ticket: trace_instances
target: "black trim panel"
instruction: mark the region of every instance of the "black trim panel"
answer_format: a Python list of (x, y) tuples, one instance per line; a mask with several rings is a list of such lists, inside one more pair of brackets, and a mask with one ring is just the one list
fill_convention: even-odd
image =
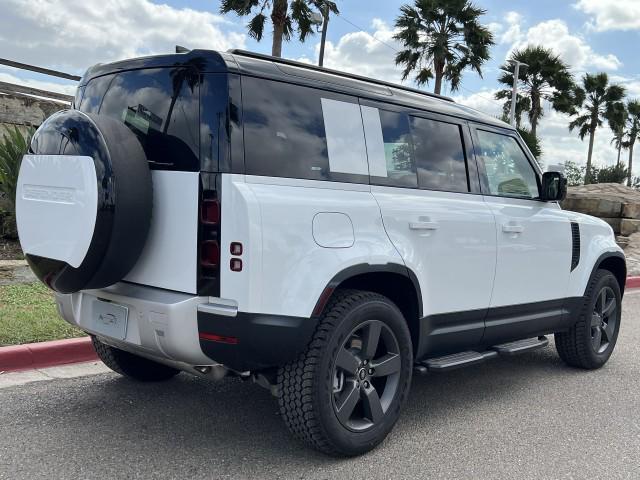
[[(347, 268), (335, 275), (325, 288), (325, 292), (328, 289), (335, 290), (340, 284), (353, 277), (364, 274), (371, 273), (395, 273), (406, 277), (410, 279), (414, 287), (418, 302), (418, 316), (421, 317), (423, 309), (422, 298), (419, 282), (417, 277), (413, 271), (404, 265), (393, 263), (385, 264), (358, 264)], [(318, 302), (322, 301), (322, 295)]]
[(198, 312), (197, 316), (199, 333), (204, 333), (236, 338), (237, 344), (224, 343), (200, 339), (201, 350), (211, 359), (239, 372), (262, 369), (284, 365), (294, 360), (300, 352), (304, 350), (310, 341), (317, 325), (317, 319), (311, 318), (270, 315), (240, 312), (234, 317)]
[(419, 343), (415, 356), (417, 361), (426, 358), (459, 352), (468, 349), (483, 349), (497, 344), (561, 331), (571, 327), (575, 321), (580, 308), (584, 302), (584, 297), (569, 298), (476, 310), (433, 315), (421, 318)]

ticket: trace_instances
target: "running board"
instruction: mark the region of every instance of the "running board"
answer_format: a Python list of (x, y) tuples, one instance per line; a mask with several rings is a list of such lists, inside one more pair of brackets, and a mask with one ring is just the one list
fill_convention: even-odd
[(497, 357), (498, 355), (511, 356), (545, 347), (549, 342), (546, 337), (542, 336), (536, 338), (532, 338), (510, 342), (494, 346), (485, 352), (469, 351), (428, 359), (416, 364), (414, 370), (417, 374), (425, 374), (429, 372), (443, 372), (481, 363), (488, 359)]
[(452, 370), (463, 367), (481, 363), (490, 358), (497, 357), (498, 353), (494, 351), (486, 351), (481, 353), (474, 351), (467, 351), (441, 357), (434, 358), (423, 361), (422, 365), (426, 367), (429, 371), (435, 371), (440, 372)]
[(549, 344), (547, 337), (541, 335), (541, 337), (525, 339), (502, 344), (491, 347), (491, 349), (496, 351), (501, 355), (510, 356), (539, 349), (545, 347)]

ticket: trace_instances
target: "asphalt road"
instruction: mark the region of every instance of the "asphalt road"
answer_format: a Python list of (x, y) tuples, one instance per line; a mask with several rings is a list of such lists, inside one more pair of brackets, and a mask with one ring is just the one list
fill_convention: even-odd
[(129, 478), (133, 479), (190, 478), (312, 478), (316, 479), (433, 478), (510, 478), (525, 479), (640, 478), (640, 290), (625, 297), (622, 329), (616, 351), (604, 369), (588, 373), (563, 366), (553, 347), (508, 359), (497, 359), (485, 364), (448, 373), (415, 378), (409, 402), (395, 430), (378, 449), (357, 459), (333, 459), (306, 448), (291, 438), (279, 417), (276, 400), (260, 387), (232, 379), (217, 383), (182, 375), (165, 384), (138, 385), (110, 373), (33, 383), (0, 389), (0, 479), (45, 478)]

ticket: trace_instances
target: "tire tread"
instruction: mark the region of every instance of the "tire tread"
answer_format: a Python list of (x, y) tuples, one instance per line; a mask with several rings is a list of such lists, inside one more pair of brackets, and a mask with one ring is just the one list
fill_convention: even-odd
[(339, 290), (333, 295), (320, 320), (308, 348), (299, 355), (298, 359), (278, 369), (277, 379), (278, 389), (278, 401), (281, 414), (289, 430), (294, 436), (308, 445), (330, 455), (341, 455), (325, 433), (313, 403), (313, 389), (314, 381), (320, 374), (316, 368), (333, 332), (345, 314), (360, 303), (373, 300), (381, 300), (388, 301), (385, 297), (377, 293), (354, 290)]

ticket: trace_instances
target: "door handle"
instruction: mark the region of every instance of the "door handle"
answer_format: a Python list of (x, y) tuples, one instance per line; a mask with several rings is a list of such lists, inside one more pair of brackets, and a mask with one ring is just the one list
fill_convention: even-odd
[(410, 222), (408, 227), (412, 230), (436, 230), (440, 227), (439, 226), (437, 222), (423, 221), (420, 221), (416, 222)]
[(524, 232), (524, 227), (523, 225), (515, 224), (503, 224), (502, 229), (503, 232), (508, 233), (515, 234), (519, 234)]

